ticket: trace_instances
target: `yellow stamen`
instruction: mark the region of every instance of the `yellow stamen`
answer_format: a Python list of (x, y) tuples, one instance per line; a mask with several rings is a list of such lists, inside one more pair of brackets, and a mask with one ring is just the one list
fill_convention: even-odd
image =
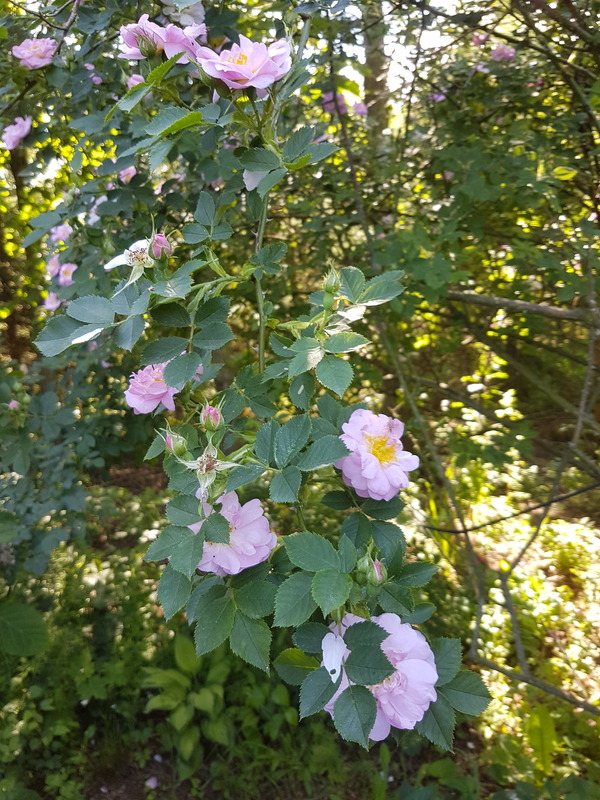
[(386, 436), (378, 436), (365, 434), (365, 438), (368, 443), (370, 451), (381, 463), (388, 463), (395, 460), (395, 446), (391, 444)]
[(236, 58), (232, 56), (228, 58), (228, 63), (234, 63), (240, 65), (246, 65), (248, 61), (248, 56), (240, 53)]

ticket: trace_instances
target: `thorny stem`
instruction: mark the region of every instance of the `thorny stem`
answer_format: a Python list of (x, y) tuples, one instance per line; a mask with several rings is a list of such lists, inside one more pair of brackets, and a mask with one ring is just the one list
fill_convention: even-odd
[[(266, 325), (266, 319), (264, 309), (264, 297), (260, 278), (255, 275), (257, 305), (259, 316), (259, 369), (261, 373), (264, 372), (265, 366)], [(268, 203), (269, 194), (267, 193), (264, 198), (259, 220), (254, 250), (255, 255), (261, 249), (267, 221)]]

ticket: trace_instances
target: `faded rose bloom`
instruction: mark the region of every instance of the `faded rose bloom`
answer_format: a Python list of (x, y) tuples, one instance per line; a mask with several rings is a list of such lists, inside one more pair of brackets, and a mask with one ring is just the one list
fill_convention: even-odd
[(178, 389), (167, 386), (164, 380), (164, 370), (166, 363), (150, 365), (130, 375), (129, 387), (125, 392), (125, 398), (128, 405), (133, 409), (135, 414), (144, 414), (153, 412), (161, 403), (167, 410), (175, 411), (173, 396), (178, 393)]
[[(348, 114), (348, 107), (343, 95), (339, 92), (335, 93), (331, 91), (323, 94), (322, 99), (322, 106), (323, 110), (331, 114), (337, 113), (338, 108), (340, 114)], [(336, 99), (337, 101), (337, 109), (336, 106)]]
[(375, 414), (367, 410), (360, 409), (353, 412), (348, 421), (342, 427), (343, 433), (339, 436), (351, 453), (336, 462), (335, 466), (342, 471), (343, 481), (355, 490), (360, 497), (368, 497), (378, 500), (390, 500), (398, 493), (399, 489), (407, 487), (409, 481), (407, 472), (416, 469), (419, 464), (419, 457), (404, 450), (400, 438), (405, 428), (400, 421), (382, 414)]
[(104, 271), (109, 271), (118, 266), (127, 265), (139, 271), (140, 276), (146, 267), (152, 266), (153, 262), (149, 254), (149, 243), (147, 239), (143, 239), (135, 242), (121, 254), (117, 255), (104, 266)]
[(121, 182), (125, 183), (129, 183), (137, 173), (136, 167), (132, 165), (123, 169), (119, 171), (118, 175)]
[(57, 42), (53, 39), (49, 38), (40, 38), (38, 39), (25, 39), (21, 44), (17, 45), (12, 48), (12, 55), (20, 60), (20, 65), (32, 69), (39, 68), (50, 64), (57, 46)]
[(231, 89), (238, 90), (253, 87), (259, 90), (265, 90), (288, 73), (291, 67), (290, 43), (282, 39), (268, 46), (261, 42), (254, 42), (244, 36), (240, 36), (240, 44), (233, 44), (230, 48), (217, 53), (206, 47), (199, 47), (197, 61), (205, 74), (221, 81)]
[(134, 72), (127, 80), (127, 89), (131, 89), (135, 86), (145, 82), (144, 77), (140, 74)]
[(2, 134), (2, 140), (7, 150), (14, 150), (20, 143), (30, 132), (32, 123), (32, 116), (15, 118), (12, 124), (6, 126)]
[[(398, 614), (386, 613), (371, 617), (371, 621), (383, 628), (388, 634), (381, 647), (395, 671), (381, 683), (367, 687), (376, 699), (377, 715), (369, 737), (376, 742), (387, 738), (391, 728), (412, 729), (424, 716), (431, 703), (437, 699), (435, 686), (438, 676), (433, 653), (424, 636), (410, 625), (402, 622)], [(323, 663), (332, 677), (332, 681), (336, 682), (345, 660), (350, 652), (342, 640), (347, 628), (365, 620), (352, 614), (346, 614), (339, 626), (335, 623), (329, 626), (332, 632), (325, 635), (322, 642)], [(344, 689), (351, 685), (344, 671), (339, 688), (324, 709), (333, 715), (335, 702)]]
[(49, 231), (49, 235), (52, 242), (56, 243), (61, 242), (66, 242), (69, 238), (73, 230), (71, 226), (68, 222), (62, 224), (54, 227)]
[(172, 254), (173, 250), (172, 246), (165, 235), (160, 233), (154, 235), (150, 243), (150, 249), (154, 258), (159, 259), (163, 257), (168, 257)]
[(43, 303), (44, 308), (49, 311), (54, 311), (62, 304), (58, 296), (55, 292), (49, 292)]
[(505, 44), (498, 44), (490, 53), (491, 59), (497, 62), (505, 60), (512, 60), (514, 57), (516, 52), (515, 49)]
[(61, 265), (58, 275), (58, 282), (59, 286), (64, 287), (72, 285), (74, 281), (72, 277), (73, 273), (78, 269), (78, 265), (71, 263), (66, 263)]
[[(277, 543), (277, 537), (270, 529), (270, 524), (264, 515), (264, 511), (258, 499), (251, 500), (242, 506), (236, 493), (231, 492), (221, 495), (216, 502), (222, 506), (217, 512), (229, 522), (230, 532), (228, 544), (205, 541), (201, 559), (197, 568), (201, 571), (214, 573), (221, 576), (237, 574), (243, 570), (263, 562), (267, 559)], [(189, 526), (194, 533), (198, 533), (206, 520), (202, 519), (197, 523)], [(214, 509), (205, 502), (203, 507), (206, 518)]]

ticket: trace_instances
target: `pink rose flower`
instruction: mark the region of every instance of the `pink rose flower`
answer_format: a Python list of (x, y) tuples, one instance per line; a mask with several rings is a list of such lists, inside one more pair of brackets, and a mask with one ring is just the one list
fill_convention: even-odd
[(46, 264), (46, 270), (47, 274), (51, 277), (56, 277), (59, 273), (61, 265), (59, 261), (59, 257), (58, 254), (53, 254), (48, 260)]
[(43, 307), (49, 311), (54, 311), (62, 304), (58, 296), (55, 292), (49, 292), (47, 296), (43, 302)]
[(52, 228), (49, 233), (51, 241), (56, 243), (59, 242), (66, 242), (70, 236), (73, 230), (69, 223), (66, 222), (62, 224)]
[(475, 46), (480, 46), (484, 44), (489, 38), (489, 34), (478, 33), (474, 33), (471, 39), (471, 44)]
[(354, 113), (358, 116), (364, 117), (368, 115), (368, 108), (364, 102), (358, 102), (353, 105), (353, 109)]
[(515, 49), (505, 44), (499, 44), (491, 51), (490, 55), (493, 60), (498, 62), (505, 60), (512, 60), (514, 57), (516, 52)]
[(66, 263), (61, 265), (58, 275), (58, 282), (59, 286), (64, 287), (72, 285), (74, 281), (72, 277), (73, 273), (78, 269), (78, 265), (71, 263)]
[[(322, 99), (322, 107), (324, 111), (333, 114), (337, 114), (337, 110), (339, 107), (339, 113), (344, 115), (348, 113), (348, 107), (343, 95), (341, 93), (337, 92), (334, 100), (334, 93), (330, 91), (323, 94)], [(337, 101), (337, 109), (336, 106), (336, 99)]]
[(93, 84), (95, 85), (99, 85), (103, 83), (103, 79), (99, 76), (94, 74), (91, 78)]
[(216, 431), (222, 426), (222, 416), (219, 408), (207, 404), (202, 410), (200, 414), (200, 422), (208, 431)]
[(160, 233), (154, 235), (150, 243), (150, 247), (152, 254), (155, 259), (159, 259), (163, 257), (168, 257), (172, 254), (173, 250), (172, 246), (165, 235)]
[(146, 780), (144, 786), (151, 790), (156, 790), (158, 786), (158, 781), (157, 777), (153, 776), (152, 776)]
[(367, 410), (360, 409), (353, 412), (349, 420), (342, 427), (343, 434), (339, 436), (351, 453), (336, 462), (335, 466), (342, 471), (343, 481), (361, 497), (367, 497), (377, 500), (390, 500), (398, 493), (399, 489), (408, 486), (409, 481), (407, 472), (417, 468), (419, 464), (419, 457), (404, 450), (400, 438), (405, 428), (401, 422), (382, 414), (375, 414)]
[(446, 94), (442, 92), (438, 92), (440, 93), (433, 93), (429, 95), (429, 99), (433, 102), (437, 103), (439, 102), (443, 102), (446, 98)]
[(9, 410), (16, 410), (20, 408), (20, 403), (17, 401), (13, 399), (8, 402), (7, 406)]
[(136, 23), (120, 27), (121, 40), (119, 45), (121, 50), (119, 57), (131, 60), (142, 60), (155, 53), (162, 52), (164, 43), (163, 38), (164, 28), (154, 23), (150, 22), (148, 14), (143, 14)]
[(178, 393), (178, 389), (167, 386), (164, 380), (164, 370), (166, 363), (150, 365), (130, 375), (129, 387), (125, 392), (125, 398), (128, 405), (133, 409), (136, 414), (152, 412), (162, 403), (165, 408), (171, 411), (175, 410), (173, 396)]
[[(219, 497), (217, 503), (223, 504), (218, 512), (230, 523), (230, 536), (228, 544), (205, 541), (201, 560), (197, 567), (200, 571), (213, 573), (221, 576), (237, 574), (243, 570), (263, 562), (267, 559), (277, 543), (277, 537), (270, 529), (269, 522), (264, 515), (264, 511), (258, 499), (254, 499), (241, 506), (236, 492), (229, 492)], [(194, 533), (198, 533), (205, 521), (201, 519), (199, 522), (189, 526)], [(204, 514), (208, 516), (213, 510), (209, 504), (203, 503)]]
[(134, 72), (127, 80), (127, 90), (131, 89), (135, 86), (145, 82), (144, 77), (140, 74)]
[(121, 182), (125, 183), (129, 183), (137, 173), (137, 170), (135, 166), (129, 166), (119, 171), (118, 175)]
[(11, 125), (6, 126), (2, 134), (2, 139), (6, 149), (11, 150), (15, 149), (20, 143), (30, 132), (32, 123), (32, 119), (31, 115), (26, 117), (16, 117)]
[[(412, 729), (424, 716), (430, 704), (437, 699), (435, 686), (438, 676), (433, 653), (424, 636), (410, 625), (402, 623), (398, 614), (386, 613), (371, 617), (371, 621), (383, 628), (389, 634), (380, 647), (396, 670), (381, 683), (367, 687), (376, 699), (377, 711), (375, 722), (369, 736), (373, 741), (381, 741), (388, 736), (391, 728)], [(347, 628), (365, 620), (352, 614), (345, 614), (340, 626), (335, 623), (329, 626), (332, 632), (325, 635), (322, 642), (323, 660), (322, 665), (327, 668), (335, 683), (345, 660), (350, 653), (342, 638)], [(338, 689), (324, 709), (332, 714), (337, 697), (351, 684), (344, 672)]]
[(205, 39), (207, 32), (206, 24), (192, 24), (183, 29), (176, 25), (170, 24), (164, 29), (163, 36), (163, 45), (165, 56), (169, 59), (178, 53), (183, 51), (184, 53), (177, 63), (188, 63), (190, 59), (196, 61), (200, 47), (196, 39), (200, 37)]
[(57, 46), (57, 42), (53, 39), (49, 38), (41, 38), (39, 39), (25, 39), (21, 44), (17, 45), (12, 48), (12, 55), (20, 60), (20, 65), (32, 69), (39, 68), (50, 64)]
[(196, 60), (206, 75), (219, 80), (231, 89), (238, 90), (253, 87), (260, 90), (264, 90), (285, 76), (291, 68), (290, 44), (283, 38), (268, 46), (261, 42), (254, 42), (244, 36), (240, 36), (240, 44), (233, 44), (230, 48), (217, 53), (206, 47), (199, 47)]

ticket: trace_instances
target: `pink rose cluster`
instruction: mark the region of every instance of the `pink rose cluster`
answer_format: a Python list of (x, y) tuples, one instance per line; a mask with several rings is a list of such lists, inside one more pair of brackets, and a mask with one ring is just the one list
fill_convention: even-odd
[(404, 429), (403, 423), (384, 414), (375, 414), (367, 410), (360, 409), (353, 412), (348, 421), (342, 427), (343, 434), (339, 436), (351, 453), (335, 462), (335, 467), (341, 470), (343, 481), (361, 497), (387, 501), (393, 498), (401, 488), (408, 486), (409, 481), (407, 473), (419, 466), (419, 457), (403, 449), (401, 439)]
[(21, 44), (14, 46), (11, 51), (13, 56), (19, 59), (20, 65), (31, 69), (36, 69), (50, 64), (54, 55), (58, 43), (53, 39), (49, 38), (44, 38), (28, 39), (24, 40)]
[(204, 23), (198, 24), (194, 23), (183, 28), (173, 24), (169, 24), (165, 27), (149, 21), (149, 15), (144, 13), (136, 23), (122, 26), (120, 30), (121, 39), (120, 46), (121, 52), (119, 57), (131, 60), (142, 60), (153, 54), (164, 52), (166, 57), (170, 58), (179, 53), (183, 53), (178, 63), (186, 63), (197, 60), (199, 50), (202, 49), (197, 39), (206, 37), (207, 29)]
[[(403, 623), (397, 614), (385, 613), (370, 619), (389, 634), (380, 647), (394, 668), (394, 672), (379, 684), (368, 686), (376, 701), (377, 712), (374, 724), (369, 736), (374, 741), (381, 741), (388, 736), (392, 727), (400, 729), (413, 729), (418, 722), (422, 720), (431, 703), (438, 699), (435, 687), (438, 676), (433, 652), (424, 636), (409, 624)], [(323, 664), (336, 682), (343, 665), (350, 652), (344, 643), (343, 636), (349, 627), (365, 620), (353, 614), (345, 614), (339, 626), (334, 622), (330, 627), (332, 632), (325, 635), (322, 642)], [(324, 709), (333, 715), (335, 702), (339, 696), (351, 683), (343, 671), (340, 686)]]
[(291, 68), (291, 55), (289, 43), (283, 39), (277, 41), (268, 46), (261, 42), (255, 42), (242, 35), (239, 39), (239, 44), (233, 44), (231, 48), (217, 53), (207, 47), (200, 47), (196, 59), (203, 72), (209, 77), (217, 79), (233, 90), (241, 90), (253, 87), (257, 89), (259, 96), (264, 96), (268, 87), (285, 76)]
[(12, 124), (6, 126), (2, 134), (2, 140), (7, 150), (14, 150), (20, 143), (30, 132), (32, 123), (32, 116), (18, 117), (14, 119)]
[[(321, 103), (324, 111), (332, 115), (337, 113), (338, 109), (340, 114), (345, 115), (349, 113), (349, 109), (343, 94), (339, 92), (335, 93), (331, 91), (323, 94)], [(368, 116), (368, 108), (364, 102), (360, 101), (353, 104), (352, 109), (357, 116), (364, 117)]]
[[(218, 512), (229, 522), (230, 530), (229, 544), (205, 541), (201, 559), (197, 567), (200, 571), (213, 573), (221, 576), (238, 574), (243, 570), (263, 562), (267, 559), (277, 543), (277, 537), (270, 529), (270, 524), (258, 499), (253, 499), (241, 506), (236, 492), (229, 492), (219, 497), (217, 501), (222, 506)], [(204, 523), (204, 519), (188, 527), (197, 534)], [(203, 508), (207, 517), (213, 510), (212, 506), (204, 502)]]

